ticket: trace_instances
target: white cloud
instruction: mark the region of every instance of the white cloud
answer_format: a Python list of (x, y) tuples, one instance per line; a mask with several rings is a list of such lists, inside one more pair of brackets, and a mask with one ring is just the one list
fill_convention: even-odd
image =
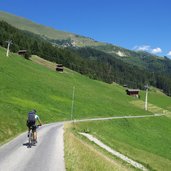
[(149, 51), (150, 50), (150, 46), (148, 45), (142, 45), (140, 46), (136, 46), (135, 45), (134, 50), (141, 51)]
[(162, 49), (158, 47), (158, 48), (151, 49), (151, 53), (158, 54), (156, 53), (161, 53), (162, 51)]
[(171, 51), (169, 51), (167, 55), (170, 56), (171, 56)]
[[(133, 49), (137, 51), (145, 51), (155, 54), (163, 52), (161, 51), (163, 50), (159, 47), (155, 48), (153, 48), (149, 45), (141, 45), (139, 46), (135, 46)], [(171, 51), (170, 50), (170, 52), (171, 52)]]

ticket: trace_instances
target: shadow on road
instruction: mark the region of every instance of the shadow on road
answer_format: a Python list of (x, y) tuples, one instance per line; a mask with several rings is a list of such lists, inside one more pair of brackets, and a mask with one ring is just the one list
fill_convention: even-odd
[(25, 143), (22, 145), (28, 147), (26, 148), (31, 148), (32, 146), (36, 146), (36, 144), (34, 143), (27, 143), (29, 142)]

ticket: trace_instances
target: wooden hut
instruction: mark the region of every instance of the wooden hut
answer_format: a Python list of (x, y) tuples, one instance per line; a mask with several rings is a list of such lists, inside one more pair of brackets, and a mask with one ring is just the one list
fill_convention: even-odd
[(141, 90), (137, 89), (127, 89), (126, 91), (127, 95), (137, 97), (138, 99), (139, 95), (139, 91)]
[(56, 67), (56, 71), (61, 72), (63, 72), (64, 68), (62, 64), (57, 64)]
[(20, 50), (19, 49), (18, 54), (25, 57), (27, 53), (27, 50)]

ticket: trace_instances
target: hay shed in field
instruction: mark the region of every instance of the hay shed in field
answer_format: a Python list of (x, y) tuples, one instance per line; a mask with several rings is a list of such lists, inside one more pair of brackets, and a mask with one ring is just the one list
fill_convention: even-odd
[(20, 50), (19, 49), (18, 54), (25, 57), (27, 53), (27, 50)]
[(56, 67), (56, 71), (61, 72), (65, 71), (64, 70), (63, 64), (57, 64)]
[(140, 90), (138, 89), (126, 89), (126, 91), (127, 95), (137, 97), (138, 99), (139, 95)]

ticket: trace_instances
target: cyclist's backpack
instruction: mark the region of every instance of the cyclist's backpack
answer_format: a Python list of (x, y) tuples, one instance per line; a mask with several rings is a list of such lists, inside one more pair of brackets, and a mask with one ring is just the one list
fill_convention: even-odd
[(28, 118), (27, 122), (31, 124), (28, 125), (32, 124), (30, 125), (34, 125), (36, 121), (35, 117), (35, 113), (36, 112), (32, 111), (28, 113)]

